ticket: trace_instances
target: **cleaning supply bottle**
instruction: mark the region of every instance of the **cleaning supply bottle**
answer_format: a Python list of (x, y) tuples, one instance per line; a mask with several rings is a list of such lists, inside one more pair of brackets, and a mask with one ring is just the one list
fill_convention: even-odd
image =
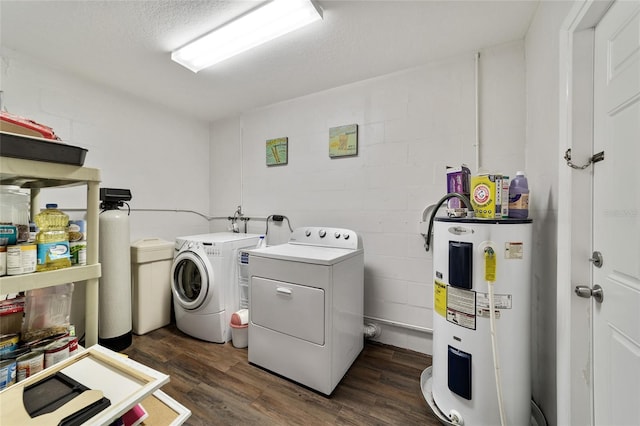
[(46, 209), (37, 214), (34, 219), (39, 231), (36, 235), (35, 241), (37, 245), (37, 259), (36, 270), (38, 272), (65, 268), (71, 266), (68, 230), (69, 216), (57, 208), (57, 204), (47, 204)]
[(263, 248), (267, 246), (265, 236), (263, 235), (262, 234), (259, 238), (257, 245), (256, 243), (256, 248)]
[(509, 209), (508, 214), (509, 218), (514, 218), (525, 219), (528, 217), (529, 195), (529, 191), (527, 179), (523, 171), (518, 171), (512, 180), (509, 187)]

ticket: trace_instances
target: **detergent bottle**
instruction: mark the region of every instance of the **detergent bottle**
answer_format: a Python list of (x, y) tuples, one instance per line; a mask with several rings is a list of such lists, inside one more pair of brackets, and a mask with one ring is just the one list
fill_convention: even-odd
[(523, 171), (518, 171), (512, 180), (509, 187), (509, 210), (508, 214), (509, 218), (525, 219), (528, 217), (529, 201), (529, 191), (527, 179)]

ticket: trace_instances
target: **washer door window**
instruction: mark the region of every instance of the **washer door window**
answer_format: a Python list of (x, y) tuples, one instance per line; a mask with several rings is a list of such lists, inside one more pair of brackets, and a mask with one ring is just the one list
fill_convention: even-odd
[(172, 268), (172, 288), (174, 296), (179, 304), (184, 308), (190, 310), (198, 309), (206, 299), (209, 291), (209, 276), (205, 265), (201, 257), (192, 251), (186, 251), (179, 254), (174, 261)]

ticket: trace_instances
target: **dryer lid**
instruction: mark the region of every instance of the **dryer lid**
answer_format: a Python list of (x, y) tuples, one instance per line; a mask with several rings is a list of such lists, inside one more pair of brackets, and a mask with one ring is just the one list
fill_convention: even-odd
[(298, 244), (286, 243), (279, 245), (271, 246), (264, 248), (248, 250), (250, 256), (299, 262), (324, 265), (332, 265), (338, 263), (355, 256), (363, 254), (363, 249), (356, 250), (306, 245)]

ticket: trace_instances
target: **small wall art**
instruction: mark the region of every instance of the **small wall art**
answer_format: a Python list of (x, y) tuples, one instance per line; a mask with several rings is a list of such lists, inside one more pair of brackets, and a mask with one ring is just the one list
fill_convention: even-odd
[(266, 166), (282, 165), (286, 165), (288, 162), (288, 137), (280, 137), (282, 138), (271, 139), (266, 141)]
[(329, 154), (330, 158), (348, 156), (354, 156), (358, 154), (358, 128), (357, 124), (348, 125), (330, 128), (329, 133)]

